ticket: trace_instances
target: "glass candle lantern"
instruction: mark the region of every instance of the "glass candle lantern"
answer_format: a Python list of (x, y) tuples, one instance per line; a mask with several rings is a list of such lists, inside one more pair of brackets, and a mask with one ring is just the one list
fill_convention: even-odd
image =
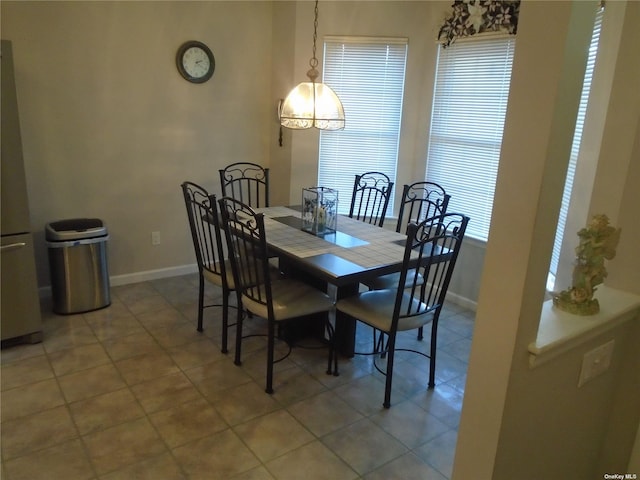
[(321, 235), (335, 233), (337, 226), (337, 214), (338, 194), (337, 190), (325, 187), (310, 187), (302, 189), (302, 229), (311, 233)]

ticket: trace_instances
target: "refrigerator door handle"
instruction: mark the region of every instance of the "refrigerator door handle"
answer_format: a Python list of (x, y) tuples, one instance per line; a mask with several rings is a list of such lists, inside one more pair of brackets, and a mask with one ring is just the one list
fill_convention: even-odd
[(9, 245), (4, 245), (0, 247), (0, 251), (2, 252), (14, 250), (25, 247), (28, 245), (24, 242), (16, 242), (18, 243), (7, 244)]

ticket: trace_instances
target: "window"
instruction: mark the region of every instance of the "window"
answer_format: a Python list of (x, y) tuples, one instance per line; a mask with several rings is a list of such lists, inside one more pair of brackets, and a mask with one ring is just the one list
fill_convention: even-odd
[[(402, 109), (407, 48), (407, 39), (326, 37), (325, 42), (323, 82), (332, 87), (342, 101), (346, 119), (344, 131), (320, 132), (318, 185), (337, 189), (339, 193), (338, 213), (348, 213), (355, 175), (368, 171), (378, 171), (386, 174), (395, 182)], [(393, 211), (392, 200), (387, 211)]]
[(515, 42), (515, 37), (460, 40), (446, 48), (439, 47), (428, 150), (426, 180), (440, 184), (451, 197), (448, 209), (466, 214), (471, 218), (466, 231), (467, 235), (486, 241), (488, 237), (510, 82)]
[(602, 23), (604, 8), (600, 5), (596, 16), (594, 28), (590, 45), (582, 90), (577, 117), (567, 173), (553, 249), (547, 288), (554, 291), (555, 286), (555, 282), (568, 212), (573, 186), (574, 177), (576, 169), (589, 97)]

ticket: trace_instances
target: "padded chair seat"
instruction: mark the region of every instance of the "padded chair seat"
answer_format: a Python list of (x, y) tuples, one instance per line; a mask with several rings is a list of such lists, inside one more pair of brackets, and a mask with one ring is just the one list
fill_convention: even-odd
[[(221, 275), (217, 274), (212, 271), (205, 268), (203, 271), (203, 275), (210, 283), (223, 287), (222, 279)], [(233, 276), (230, 262), (226, 259), (224, 263), (227, 285), (230, 290), (235, 290), (234, 280)], [(219, 263), (216, 263), (216, 270), (220, 270)]]
[[(399, 284), (401, 273), (399, 272), (394, 273), (377, 277), (369, 281), (363, 283), (372, 290), (396, 289)], [(405, 289), (413, 286), (414, 278), (416, 281), (416, 285), (423, 285), (424, 280), (421, 274), (417, 273), (415, 269), (411, 269), (407, 273), (405, 284)], [(415, 279), (416, 274), (419, 276)]]
[[(332, 308), (333, 303), (328, 295), (304, 283), (289, 279), (283, 279), (272, 281), (272, 287), (273, 305), (275, 321), (280, 321), (326, 311)], [(243, 305), (254, 314), (264, 318), (268, 318), (267, 306), (263, 304), (256, 302), (244, 295), (242, 297)]]
[[(381, 331), (390, 332), (397, 291), (397, 285), (396, 289), (374, 290), (366, 292), (350, 297), (338, 301), (336, 305), (337, 309), (360, 320)], [(398, 325), (398, 331), (412, 330), (424, 325), (432, 320), (434, 309), (422, 314), (405, 318), (400, 318)], [(424, 304), (414, 300), (408, 294), (404, 294), (403, 297), (401, 313), (406, 311), (409, 301), (412, 302), (412, 311), (416, 311), (419, 305), (423, 310), (428, 307)]]

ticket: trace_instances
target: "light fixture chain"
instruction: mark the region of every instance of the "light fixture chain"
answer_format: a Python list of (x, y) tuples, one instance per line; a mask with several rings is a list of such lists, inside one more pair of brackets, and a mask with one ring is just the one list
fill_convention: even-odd
[(310, 66), (314, 69), (317, 67), (318, 63), (316, 56), (317, 29), (318, 23), (318, 0), (316, 0), (315, 4), (315, 8), (314, 15), (315, 15), (314, 22), (313, 46), (312, 53), (312, 58), (310, 61)]

